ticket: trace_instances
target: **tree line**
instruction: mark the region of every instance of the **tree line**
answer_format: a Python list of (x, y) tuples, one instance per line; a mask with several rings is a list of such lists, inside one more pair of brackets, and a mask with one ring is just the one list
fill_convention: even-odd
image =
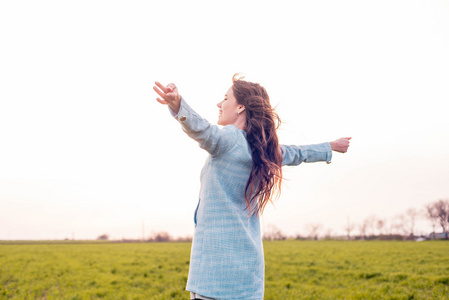
[[(389, 220), (373, 215), (369, 216), (359, 223), (350, 222), (349, 218), (343, 229), (345, 233), (344, 239), (351, 240), (366, 240), (371, 239), (394, 240), (413, 239), (417, 238), (416, 233), (416, 223), (418, 219), (426, 219), (431, 222), (433, 232), (425, 238), (443, 238), (448, 239), (449, 223), (449, 199), (443, 199), (426, 205), (420, 210), (413, 208), (409, 208), (405, 212), (394, 217)], [(288, 236), (282, 232), (279, 228), (271, 224), (263, 229), (263, 240), (283, 240), (288, 238), (303, 239), (311, 239), (316, 240), (321, 238), (328, 239), (343, 238), (336, 236), (335, 232), (329, 228), (325, 230), (323, 225), (319, 223), (311, 223), (307, 225), (304, 233), (292, 236)], [(142, 239), (123, 239), (116, 242), (189, 242), (193, 239), (190, 236), (174, 238), (166, 231), (152, 232), (150, 236)], [(97, 240), (109, 240), (109, 234), (102, 234), (97, 237)], [(441, 228), (442, 232), (437, 234), (436, 232), (437, 228)]]
[[(389, 220), (373, 215), (369, 216), (359, 223), (350, 222), (349, 217), (343, 229), (346, 235), (344, 237), (340, 237), (348, 240), (355, 239), (365, 240), (370, 239), (377, 239), (390, 240), (395, 239), (399, 240), (408, 239), (416, 239), (416, 223), (418, 219), (426, 219), (431, 222), (433, 232), (424, 238), (443, 238), (448, 239), (449, 223), (449, 199), (443, 199), (426, 205), (420, 210), (413, 208), (408, 208), (405, 212), (394, 217)], [(301, 239), (312, 239), (316, 240), (320, 238), (328, 239), (337, 238), (334, 231), (329, 228), (325, 230), (323, 225), (319, 223), (311, 223), (306, 226), (304, 234), (297, 234), (292, 238)], [(270, 225), (265, 228), (263, 236), (263, 240), (281, 240), (290, 238), (274, 225)], [(443, 231), (437, 234), (437, 228)]]
[[(190, 242), (192, 241), (192, 237), (188, 236), (182, 237), (174, 237), (167, 232), (165, 231), (161, 231), (157, 232), (153, 232), (147, 237), (140, 239), (126, 239), (124, 238), (120, 240), (114, 240), (114, 242), (125, 242), (123, 243), (132, 242)], [(109, 234), (101, 234), (95, 239), (100, 240), (109, 240), (110, 238)]]

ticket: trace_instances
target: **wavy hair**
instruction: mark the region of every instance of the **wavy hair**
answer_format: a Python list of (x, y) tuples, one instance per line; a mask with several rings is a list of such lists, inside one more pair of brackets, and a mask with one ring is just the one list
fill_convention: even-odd
[(250, 146), (253, 163), (251, 173), (245, 188), (245, 193), (246, 209), (248, 209), (250, 216), (255, 215), (261, 215), (267, 203), (280, 196), (282, 177), (282, 156), (276, 131), (280, 127), (281, 121), (271, 104), (268, 94), (264, 87), (258, 84), (242, 80), (242, 76), (235, 74), (232, 79), (233, 83), (232, 87), (237, 103), (245, 106), (246, 118), (245, 131), (247, 135), (247, 140)]

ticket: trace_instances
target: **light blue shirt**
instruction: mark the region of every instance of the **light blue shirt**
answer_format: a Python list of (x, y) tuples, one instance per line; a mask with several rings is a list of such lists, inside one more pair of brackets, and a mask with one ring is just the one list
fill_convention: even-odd
[[(201, 185), (198, 204), (194, 214), (195, 231), (192, 244), (189, 275), (186, 290), (208, 297), (216, 299), (263, 299), (264, 289), (264, 257), (259, 217), (255, 216), (250, 217), (246, 205), (244, 193), (252, 166), (251, 150), (246, 138), (246, 132), (233, 125), (228, 125), (221, 128), (211, 124), (200, 116), (188, 106), (182, 98), (180, 110), (177, 115), (170, 111), (182, 126), (183, 130), (192, 138), (198, 142), (200, 147), (207, 151), (209, 155), (201, 172)], [(282, 145), (283, 165), (298, 165), (303, 162), (330, 161), (332, 157), (332, 152), (329, 142), (315, 145), (301, 146)]]

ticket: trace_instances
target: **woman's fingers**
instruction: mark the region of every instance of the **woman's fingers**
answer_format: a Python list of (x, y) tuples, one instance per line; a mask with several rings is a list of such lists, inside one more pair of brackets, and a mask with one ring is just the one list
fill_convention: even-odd
[[(169, 103), (165, 100), (166, 94), (161, 91), (155, 86), (153, 86), (154, 91), (159, 94), (159, 95), (161, 98), (158, 97), (156, 100), (160, 103), (165, 105)], [(158, 84), (158, 83), (159, 82), (155, 83)]]
[(164, 100), (166, 96), (165, 91), (165, 93), (160, 91), (157, 87), (153, 87), (154, 91), (160, 95)]
[(157, 98), (157, 101), (162, 104), (171, 105), (178, 105), (179, 107), (180, 97), (177, 88), (172, 82), (165, 87), (160, 83), (156, 81), (154, 86), (153, 87), (154, 90), (160, 97)]
[(164, 93), (167, 93), (168, 92), (166, 88), (167, 87), (165, 87), (160, 83), (156, 81), (155, 83), (157, 87), (158, 86)]
[(176, 87), (175, 84), (171, 83), (167, 85), (167, 89), (170, 93), (171, 92), (175, 91)]
[(160, 103), (165, 105), (168, 104), (165, 100), (161, 100), (160, 98), (155, 99)]
[(348, 138), (339, 138), (339, 139), (332, 142), (330, 142), (332, 150), (335, 151), (343, 153), (346, 153), (348, 149), (350, 142), (351, 137), (346, 137)]

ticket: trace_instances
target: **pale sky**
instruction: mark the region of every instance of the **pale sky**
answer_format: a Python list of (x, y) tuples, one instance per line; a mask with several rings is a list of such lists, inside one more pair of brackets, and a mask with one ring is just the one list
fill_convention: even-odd
[[(181, 94), (194, 109), (213, 124), (217, 122), (219, 102), (231, 84), (232, 74), (242, 72), (248, 80), (258, 82), (266, 88), (284, 123), (279, 133), (280, 143), (301, 145), (329, 141), (345, 136), (353, 136), (348, 154), (334, 153), (332, 164), (316, 163), (284, 168), (286, 180), (281, 198), (266, 209), (262, 222), (264, 227), (274, 224), (288, 234), (305, 233), (309, 223), (319, 223), (337, 233), (342, 233), (348, 217), (357, 224), (370, 215), (390, 218), (411, 208), (422, 209), (425, 204), (449, 197), (449, 122), (447, 105), (449, 97), (449, 1), (393, 1), (382, 1), (136, 1), (1, 1), (0, 9), (0, 239), (93, 239), (105, 232), (113, 238), (141, 238), (143, 221), (145, 234), (165, 230), (176, 236), (193, 235), (193, 214), (198, 200), (200, 171), (207, 154), (185, 135), (166, 107), (157, 102), (152, 87), (154, 81), (177, 84)], [(422, 220), (419, 226), (424, 233), (430, 228), (428, 221)]]

